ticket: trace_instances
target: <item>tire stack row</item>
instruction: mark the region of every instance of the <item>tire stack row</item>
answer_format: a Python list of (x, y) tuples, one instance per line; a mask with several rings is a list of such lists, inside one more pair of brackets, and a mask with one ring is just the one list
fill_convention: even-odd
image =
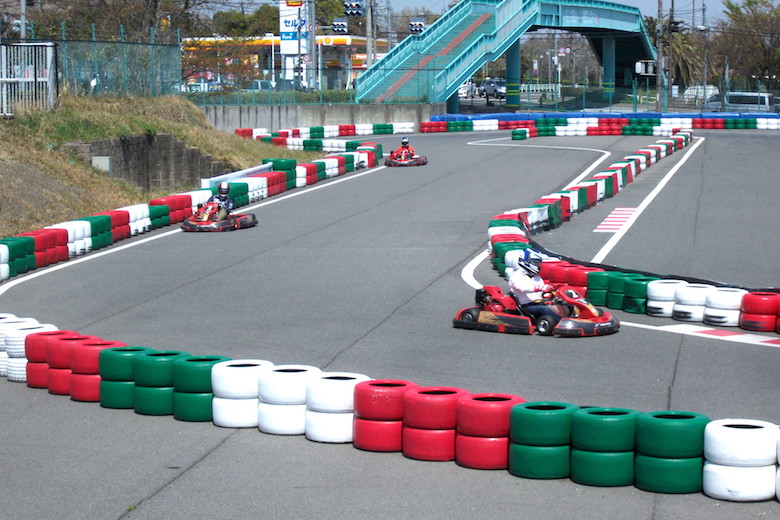
[(519, 404), (512, 407), (510, 411), (510, 437), (508, 470), (510, 474), (520, 477), (532, 479), (558, 479), (570, 477), (571, 467), (571, 423), (573, 414), (581, 408), (569, 403), (537, 401)]
[(743, 289), (726, 287), (718, 287), (707, 293), (702, 323), (709, 325), (728, 327), (734, 327), (738, 326), (740, 321), (742, 300), (747, 291)]
[(127, 347), (125, 343), (100, 339), (77, 341), (70, 346), (69, 353), (70, 362), (69, 393), (72, 400), (87, 402), (99, 402), (101, 381), (99, 361), (101, 351), (111, 348)]
[(102, 338), (95, 336), (82, 334), (75, 332), (71, 334), (54, 335), (49, 338), (45, 348), (47, 368), (46, 373), (46, 387), (49, 393), (56, 395), (71, 396), (71, 377), (73, 373), (71, 366), (71, 351), (75, 346), (85, 342), (101, 342)]
[(348, 372), (324, 372), (311, 379), (308, 384), (306, 390), (305, 435), (308, 440), (326, 443), (349, 443), (353, 441), (354, 397), (356, 384), (370, 380), (366, 375)]
[(217, 426), (228, 428), (258, 428), (258, 407), (259, 403), (258, 382), (261, 371), (275, 365), (270, 361), (255, 359), (238, 359), (217, 363), (213, 366), (211, 372), (211, 383), (214, 396), (212, 403), (212, 422)]
[(460, 397), (456, 406), (456, 416), (455, 463), (461, 466), (474, 469), (495, 470), (508, 469), (510, 420), (510, 412), (513, 406), (525, 402), (525, 399), (517, 395), (489, 393), (476, 393)]
[(679, 287), (675, 290), (674, 304), (672, 310), (672, 318), (679, 321), (696, 322), (703, 322), (707, 298), (708, 294), (716, 288), (713, 285), (700, 283), (689, 283)]
[(454, 461), (456, 457), (457, 405), (459, 399), (470, 394), (466, 390), (454, 387), (438, 386), (426, 386), (409, 390), (403, 394), (403, 421), (402, 452), (405, 457), (418, 460), (433, 461)]
[(575, 411), (572, 416), (571, 429), (571, 480), (584, 485), (607, 487), (627, 486), (634, 484), (634, 469), (636, 422), (640, 412), (633, 410), (620, 408), (588, 407)]
[(27, 367), (28, 361), (25, 350), (26, 337), (32, 334), (57, 330), (57, 326), (50, 324), (41, 324), (31, 318), (5, 320), (0, 327), (0, 351), (5, 352), (5, 365), (5, 374), (8, 381), (15, 382), (27, 382)]
[(135, 403), (135, 391), (134, 358), (139, 355), (154, 352), (151, 348), (139, 346), (110, 347), (101, 351), (99, 355), (100, 391), (100, 405), (105, 408), (118, 409), (134, 409)]
[(355, 386), (354, 401), (353, 444), (355, 448), (367, 451), (382, 452), (401, 452), (403, 444), (403, 426), (404, 404), (403, 397), (406, 392), (420, 387), (415, 383), (410, 381), (393, 379), (380, 379), (361, 382)]
[(722, 419), (708, 423), (704, 432), (704, 449), (703, 490), (706, 495), (716, 499), (740, 502), (771, 500), (778, 496), (777, 462), (778, 443), (780, 432), (777, 425), (763, 421), (739, 419)]
[(323, 373), (319, 368), (307, 365), (287, 364), (285, 365), (276, 365), (260, 372), (258, 379), (258, 405), (257, 409), (258, 423), (258, 428), (261, 432), (278, 435), (304, 435), (306, 430), (306, 391), (309, 381)]
[(675, 300), (675, 295), (678, 288), (689, 285), (687, 281), (675, 279), (662, 279), (649, 282), (647, 288), (648, 300), (646, 304), (646, 313), (651, 316), (658, 317), (672, 317)]
[(48, 363), (48, 351), (50, 343), (59, 338), (70, 336), (76, 336), (80, 333), (70, 330), (55, 330), (28, 335), (25, 339), (25, 357), (27, 358), (26, 371), (26, 380), (27, 386), (33, 388), (48, 389), (48, 375), (50, 367)]
[(746, 330), (757, 331), (778, 331), (778, 319), (777, 317), (780, 312), (780, 293), (770, 292), (749, 292), (743, 295), (741, 306), (741, 313), (739, 321), (739, 327)]
[(607, 285), (606, 306), (611, 309), (623, 309), (625, 298), (626, 300), (626, 284), (629, 279), (637, 279), (642, 278), (642, 275), (634, 273), (629, 273), (617, 271), (609, 271), (607, 277)]
[(213, 366), (221, 362), (227, 361), (231, 359), (225, 356), (207, 355), (199, 356), (192, 355), (180, 357), (172, 363), (173, 389), (173, 415), (175, 419), (190, 422), (213, 422), (212, 403), (214, 397), (211, 380), (211, 374)]
[(16, 328), (39, 323), (35, 318), (20, 318), (13, 314), (8, 313), (0, 314), (0, 376), (7, 377), (7, 370), (9, 357), (5, 347), (4, 336), (4, 331)]
[(175, 350), (153, 350), (133, 356), (134, 392), (133, 396), (135, 413), (143, 415), (174, 415), (174, 395), (173, 366), (174, 362), (190, 355), (186, 352)]
[(646, 314), (648, 297), (647, 292), (647, 287), (649, 283), (658, 279), (657, 277), (647, 276), (628, 277), (624, 282), (625, 292), (622, 309), (626, 312), (636, 314)]

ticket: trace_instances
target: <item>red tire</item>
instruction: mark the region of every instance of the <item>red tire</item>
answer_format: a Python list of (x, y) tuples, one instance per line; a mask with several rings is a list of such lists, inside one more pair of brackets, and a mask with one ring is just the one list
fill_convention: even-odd
[(402, 438), (402, 452), (405, 457), (418, 460), (433, 461), (451, 461), (455, 460), (455, 449), (456, 429), (423, 429), (404, 426)]
[(523, 397), (509, 394), (480, 393), (463, 396), (457, 401), (457, 422), (456, 427), (459, 434), (477, 437), (509, 437), (509, 420), (511, 408), (517, 404), (527, 402)]
[(371, 420), (355, 417), (353, 424), (353, 443), (354, 447), (365, 451), (382, 452), (398, 452), (402, 451), (402, 445), (403, 423), (401, 420)]
[(780, 308), (780, 293), (770, 292), (747, 292), (742, 298), (741, 311), (744, 313), (760, 315), (777, 315)]
[(87, 341), (74, 343), (71, 347), (69, 352), (70, 360), (70, 367), (73, 373), (78, 374), (99, 374), (99, 356), (101, 351), (110, 348), (125, 347), (127, 344), (117, 341), (110, 341), (100, 340), (98, 341)]
[(69, 395), (70, 389), (70, 382), (71, 370), (66, 368), (52, 368), (50, 367), (47, 372), (47, 386), (49, 393), (56, 395)]
[(745, 330), (756, 331), (761, 331), (772, 332), (776, 330), (778, 321), (777, 315), (753, 314), (742, 312), (739, 321), (739, 327)]
[(600, 272), (604, 270), (602, 268), (583, 266), (579, 265), (571, 268), (567, 270), (567, 277), (566, 284), (578, 287), (587, 287), (588, 283), (588, 273), (593, 272)]
[(577, 268), (572, 263), (560, 261), (562, 262), (551, 262), (550, 266), (547, 270), (549, 278), (542, 276), (543, 279), (547, 280), (551, 283), (566, 283), (569, 269)]
[(355, 386), (354, 395), (354, 412), (356, 416), (365, 419), (387, 421), (403, 420), (403, 396), (407, 391), (420, 387), (415, 383), (403, 380), (381, 379), (360, 382)]
[(456, 437), (455, 462), (461, 466), (476, 469), (489, 470), (508, 469), (509, 437), (478, 437), (458, 434)]
[(457, 422), (457, 402), (462, 397), (468, 395), (467, 391), (459, 388), (449, 387), (421, 387), (407, 391), (403, 396), (403, 417), (404, 425), (408, 427), (434, 430), (455, 429)]
[(66, 336), (54, 339), (49, 342), (46, 350), (47, 358), (47, 362), (51, 368), (62, 369), (70, 369), (70, 350), (73, 345), (81, 342), (101, 340), (98, 336), (80, 335)]
[(49, 343), (56, 339), (64, 337), (79, 335), (79, 332), (68, 330), (57, 330), (55, 331), (49, 331), (32, 334), (25, 337), (25, 356), (30, 362), (39, 363), (47, 363), (47, 351)]
[(100, 385), (101, 379), (99, 375), (95, 374), (85, 374), (71, 373), (69, 385), (71, 399), (75, 401), (92, 402), (100, 402)]
[(26, 378), (27, 386), (33, 388), (40, 388), (44, 389), (48, 387), (48, 371), (49, 369), (48, 364), (37, 362), (28, 362), (26, 366)]

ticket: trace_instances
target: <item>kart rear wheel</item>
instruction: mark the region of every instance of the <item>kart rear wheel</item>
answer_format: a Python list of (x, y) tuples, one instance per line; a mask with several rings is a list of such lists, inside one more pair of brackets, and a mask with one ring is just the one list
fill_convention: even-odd
[(461, 320), (465, 322), (469, 322), (469, 323), (478, 321), (478, 313), (472, 309), (469, 309), (464, 311), (461, 315)]
[(552, 318), (548, 316), (542, 316), (537, 319), (536, 324), (537, 330), (540, 336), (551, 336), (555, 325)]

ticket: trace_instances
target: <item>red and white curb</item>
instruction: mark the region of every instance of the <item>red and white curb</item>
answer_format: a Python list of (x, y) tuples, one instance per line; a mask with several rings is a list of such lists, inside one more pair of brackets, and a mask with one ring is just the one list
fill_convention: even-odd
[(637, 208), (615, 208), (594, 230), (594, 232), (606, 232), (611, 233), (618, 232), (626, 223), (637, 210)]
[(637, 323), (621, 321), (621, 326), (640, 328), (685, 335), (709, 339), (721, 340), (731, 342), (780, 348), (780, 339), (734, 330), (729, 330), (696, 325), (684, 323), (658, 326), (659, 325), (649, 325)]

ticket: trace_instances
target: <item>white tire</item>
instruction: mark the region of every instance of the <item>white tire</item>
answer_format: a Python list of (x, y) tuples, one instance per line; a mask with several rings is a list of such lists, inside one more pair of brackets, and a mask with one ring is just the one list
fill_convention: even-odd
[(673, 305), (671, 317), (676, 320), (692, 322), (702, 322), (703, 320), (705, 307), (702, 305), (690, 305), (678, 303), (674, 303)]
[(305, 433), (306, 415), (306, 408), (305, 404), (284, 405), (280, 404), (271, 404), (260, 401), (257, 408), (257, 416), (258, 428), (261, 432), (278, 435), (301, 435)]
[(17, 382), (26, 382), (26, 368), (28, 362), (26, 358), (8, 358), (7, 361), (6, 376), (8, 381)]
[(688, 285), (688, 282), (684, 280), (668, 279), (661, 279), (659, 280), (653, 280), (647, 284), (647, 290), (648, 300), (663, 301), (674, 301), (676, 291), (679, 287)]
[(723, 287), (718, 287), (708, 293), (705, 302), (705, 306), (712, 309), (735, 310), (739, 310), (741, 306), (742, 298), (748, 291), (743, 289)]
[(703, 492), (708, 496), (716, 499), (739, 502), (747, 502), (771, 500), (777, 496), (777, 468), (773, 465), (754, 467), (742, 467), (719, 465), (705, 460), (703, 471)]
[(25, 348), (26, 337), (31, 334), (59, 330), (54, 324), (38, 324), (11, 330), (5, 332), (5, 348), (10, 358), (22, 358), (26, 357)]
[(258, 398), (258, 379), (262, 369), (273, 367), (273, 363), (265, 360), (249, 359), (236, 359), (217, 363), (211, 367), (211, 385), (215, 397), (229, 399), (247, 399)]
[(646, 314), (655, 317), (672, 317), (673, 308), (675, 304), (673, 300), (668, 301), (666, 300), (648, 300), (646, 306)]
[(312, 441), (326, 443), (350, 443), (353, 439), (353, 427), (354, 413), (331, 413), (323, 412), (307, 409), (305, 416), (305, 434), (306, 438)]
[(741, 312), (739, 309), (733, 310), (705, 307), (702, 321), (705, 324), (714, 326), (731, 327), (735, 327), (739, 325), (739, 323)]
[(271, 404), (290, 405), (306, 405), (306, 389), (310, 380), (323, 372), (318, 368), (307, 365), (299, 365), (289, 364), (270, 367), (261, 371), (258, 378), (258, 395), (261, 401)]
[(9, 357), (5, 351), (6, 350), (0, 350), (0, 377), (7, 377), (7, 365)]
[(255, 398), (241, 399), (230, 399), (214, 397), (212, 401), (212, 417), (213, 423), (217, 426), (228, 428), (254, 428), (258, 427), (258, 410), (259, 400)]
[(28, 317), (13, 317), (15, 318), (10, 318), (0, 321), (0, 348), (4, 350), (5, 344), (5, 334), (10, 331), (38, 324), (36, 319)]
[(358, 383), (369, 380), (368, 376), (361, 374), (346, 372), (323, 372), (317, 377), (311, 379), (308, 384), (306, 392), (306, 406), (311, 410), (322, 412), (352, 412), (354, 408), (354, 389)]
[(780, 428), (771, 422), (747, 419), (721, 419), (708, 423), (704, 432), (704, 456), (707, 461), (717, 464), (729, 466), (750, 467), (768, 466), (777, 462), (778, 444), (780, 440)]
[(676, 303), (686, 305), (693, 305), (704, 306), (709, 292), (715, 289), (713, 285), (705, 284), (691, 283), (677, 288), (674, 299)]

